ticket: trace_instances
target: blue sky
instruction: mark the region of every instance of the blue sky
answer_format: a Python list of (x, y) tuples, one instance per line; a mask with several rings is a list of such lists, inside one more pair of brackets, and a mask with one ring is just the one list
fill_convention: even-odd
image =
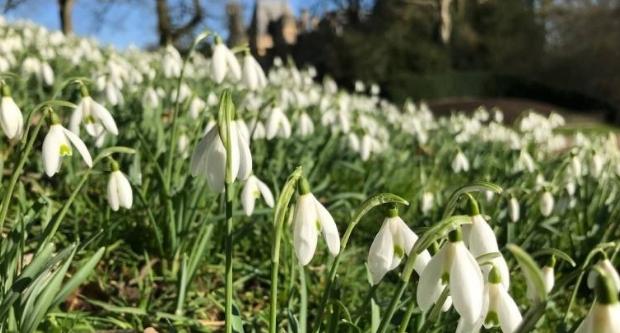
[[(151, 0), (116, 1), (120, 4), (109, 5), (107, 8), (101, 5), (102, 1), (92, 0), (76, 0), (73, 13), (74, 31), (78, 36), (91, 36), (106, 44), (111, 44), (121, 49), (133, 44), (140, 47), (156, 44), (158, 40), (156, 32), (155, 1)], [(27, 3), (5, 14), (9, 20), (26, 19), (33, 21), (50, 29), (60, 29), (56, 0), (29, 0)], [(227, 0), (202, 0), (209, 17), (206, 23), (208, 27), (225, 35), (226, 25), (224, 8)], [(314, 1), (294, 0), (289, 0), (291, 6), (296, 13)], [(254, 0), (241, 0), (248, 21), (254, 5)], [(179, 0), (172, 0), (171, 3)]]

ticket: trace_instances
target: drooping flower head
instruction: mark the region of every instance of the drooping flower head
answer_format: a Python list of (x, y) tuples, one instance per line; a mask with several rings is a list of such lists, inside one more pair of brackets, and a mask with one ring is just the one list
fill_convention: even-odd
[(603, 270), (596, 267), (597, 273), (597, 277), (595, 289), (596, 297), (594, 302), (588, 314), (574, 333), (615, 333), (620, 332), (620, 303), (618, 300), (618, 291), (612, 277), (608, 276)]
[(48, 177), (51, 177), (60, 170), (62, 157), (72, 155), (72, 145), (76, 148), (89, 168), (92, 167), (92, 158), (85, 144), (77, 135), (63, 127), (60, 123), (60, 121), (56, 115), (52, 115), (52, 123), (42, 145), (42, 153), (44, 168)]
[[(232, 182), (236, 179), (241, 180), (245, 180), (251, 175), (252, 169), (252, 158), (250, 150), (248, 133), (247, 128), (241, 120), (231, 120), (234, 116), (234, 106), (231, 99), (229, 90), (225, 90), (221, 97), (220, 106), (220, 119), (217, 125), (211, 127), (197, 145), (192, 155), (190, 165), (191, 172), (193, 176), (202, 175), (206, 177), (210, 188), (215, 192), (219, 193), (223, 191), (225, 182)], [(227, 161), (230, 156), (230, 174), (227, 174)], [(230, 150), (228, 153), (226, 145), (229, 145)]]
[(431, 260), (421, 275), (417, 290), (417, 301), (422, 311), (427, 311), (439, 298), (445, 287), (449, 286), (449, 294), (456, 310), (467, 323), (474, 323), (482, 313), (484, 280), (481, 270), (475, 258), (470, 252), (463, 241), (463, 235), (460, 228), (450, 232), (448, 240), (435, 256)]
[(127, 178), (119, 169), (118, 163), (114, 161), (111, 163), (112, 169), (108, 183), (107, 192), (107, 196), (108, 202), (113, 211), (117, 211), (121, 207), (128, 209), (132, 208), (133, 201), (132, 188)]
[[(401, 262), (404, 257), (409, 255), (418, 237), (406, 224), (398, 215), (398, 209), (394, 205), (388, 212), (379, 231), (375, 237), (368, 254), (368, 267), (371, 274), (373, 284), (378, 284), (387, 272), (396, 268)], [(431, 259), (430, 254), (426, 250), (418, 255), (414, 264), (414, 269), (420, 274)]]
[(244, 211), (247, 216), (251, 216), (254, 210), (255, 206), (255, 201), (262, 196), (264, 200), (268, 207), (274, 207), (274, 198), (272, 193), (268, 186), (254, 175), (250, 175), (245, 184), (241, 194), (241, 201)]
[(295, 206), (293, 222), (294, 249), (297, 257), (300, 263), (305, 266), (310, 262), (314, 255), (316, 249), (319, 233), (323, 234), (326, 244), (331, 255), (336, 256), (340, 250), (340, 240), (338, 230), (334, 220), (329, 212), (316, 198), (310, 191), (309, 185), (306, 179), (302, 178), (299, 184), (299, 196)]
[(213, 48), (213, 53), (211, 61), (213, 78), (216, 83), (221, 83), (229, 72), (233, 79), (237, 81), (241, 79), (241, 68), (237, 59), (232, 51), (223, 43), (219, 37), (215, 37), (215, 44)]
[(2, 94), (2, 98), (0, 104), (0, 126), (4, 134), (10, 139), (20, 139), (23, 133), (23, 117), (21, 111), (12, 98), (9, 86), (3, 83), (1, 84)]
[(481, 315), (475, 323), (467, 323), (463, 316), (459, 322), (457, 333), (478, 333), (483, 325), (487, 329), (500, 326), (502, 333), (512, 333), (518, 328), (522, 321), (522, 316), (517, 305), (504, 286), (502, 282), (502, 277), (500, 271), (494, 266), (490, 271), (488, 282), (485, 284), (483, 305)]
[(118, 128), (111, 114), (105, 107), (94, 100), (90, 96), (88, 90), (82, 85), (80, 90), (82, 98), (73, 112), (71, 116), (69, 128), (74, 134), (79, 135), (80, 128), (80, 124), (84, 123), (86, 131), (91, 137), (99, 137), (106, 131), (111, 134), (118, 135)]

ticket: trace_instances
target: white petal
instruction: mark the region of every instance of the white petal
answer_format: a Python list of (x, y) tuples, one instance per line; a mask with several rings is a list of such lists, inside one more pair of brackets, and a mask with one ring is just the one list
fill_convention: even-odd
[(206, 155), (208, 146), (210, 141), (214, 140), (217, 132), (211, 128), (203, 137), (198, 143), (196, 147), (193, 152), (190, 163), (191, 174), (195, 177), (201, 174), (206, 174)]
[(258, 80), (257, 72), (253, 69), (252, 56), (248, 54), (244, 57), (243, 62), (243, 82), (248, 89), (252, 90), (256, 90), (258, 87)]
[[(236, 130), (235, 133), (237, 136), (237, 141), (240, 160), (239, 169), (236, 179), (243, 180), (247, 179), (250, 175), (252, 171), (252, 158), (248, 140), (246, 135), (240, 130)], [(243, 122), (236, 122), (236, 128), (240, 128), (239, 123)]]
[(512, 298), (502, 286), (501, 288), (497, 288), (498, 296), (498, 307), (497, 311), (502, 332), (507, 333), (511, 333), (515, 331), (522, 322), (522, 316), (520, 312), (518, 307)]
[(383, 223), (379, 231), (375, 237), (369, 251), (368, 258), (368, 267), (371, 274), (372, 282), (374, 284), (378, 284), (391, 267), (394, 254), (394, 245), (391, 232), (390, 231), (389, 220), (386, 219)]
[(444, 261), (446, 260), (448, 247), (444, 245), (439, 251), (430, 261), (420, 276), (419, 285), (418, 283), (416, 299), (419, 305), (422, 310), (425, 311), (429, 310), (432, 305), (436, 302), (444, 288), (442, 286), (441, 279), (443, 272)]
[(471, 254), (475, 257), (494, 252), (499, 252), (495, 234), (492, 229), (482, 216), (477, 215), (472, 218), (472, 223), (469, 234), (469, 247)]
[(554, 268), (548, 266), (544, 266), (542, 269), (544, 286), (545, 288), (545, 292), (548, 294), (553, 288), (555, 283), (555, 279)]
[(226, 59), (226, 61), (228, 68), (230, 71), (231, 75), (234, 80), (240, 80), (241, 78), (241, 68), (239, 63), (234, 53), (228, 49), (227, 48), (225, 53)]
[(89, 168), (92, 167), (92, 162), (93, 164), (92, 158), (85, 144), (84, 143), (77, 135), (63, 127), (61, 127), (64, 134), (78, 151)]
[(340, 242), (339, 233), (337, 227), (333, 218), (326, 208), (313, 196), (312, 196), (315, 202), (317, 212), (318, 220), (320, 224), (323, 235), (329, 251), (332, 256), (336, 256), (340, 250)]
[(264, 199), (267, 206), (270, 207), (274, 207), (275, 201), (274, 203), (274, 198), (272, 193), (268, 186), (263, 182), (260, 180), (256, 178), (257, 185)]
[(130, 184), (128, 180), (124, 174), (120, 171), (116, 171), (115, 174), (118, 190), (118, 197), (120, 206), (129, 209), (132, 207), (133, 201), (132, 189)]
[(226, 172), (226, 150), (219, 135), (215, 135), (213, 140), (207, 144), (205, 159), (206, 173), (208, 183), (210, 187), (214, 192), (219, 193), (223, 191), (224, 187)]
[(69, 129), (71, 131), (77, 135), (79, 135), (80, 131), (79, 127), (82, 121), (83, 115), (83, 109), (85, 105), (85, 103), (87, 103), (85, 99), (83, 98), (74, 110), (70, 118)]
[(226, 54), (227, 48), (222, 44), (218, 44), (214, 46), (212, 60), (211, 59), (212, 68), (214, 79), (217, 83), (221, 83), (224, 79), (226, 75), (227, 69), (228, 71), (226, 60)]
[(110, 177), (109, 182), (108, 180), (107, 195), (108, 203), (113, 211), (117, 211), (119, 208), (119, 200), (118, 183), (115, 177), (114, 172)]
[(59, 170), (61, 158), (60, 153), (60, 147), (64, 144), (68, 144), (64, 135), (62, 131), (62, 127), (59, 125), (52, 125), (49, 130), (49, 131), (44, 140), (42, 147), (42, 155), (44, 167), (46, 173), (48, 177), (51, 177)]
[(9, 139), (20, 138), (23, 130), (23, 118), (22, 114), (20, 110), (11, 97), (2, 97), (0, 108), (0, 124), (4, 133)]
[(254, 210), (255, 206), (255, 202), (256, 198), (254, 194), (258, 188), (256, 183), (256, 179), (254, 176), (250, 176), (247, 180), (242, 191), (241, 196), (241, 201), (244, 211), (247, 216), (251, 216)]
[(482, 274), (476, 260), (468, 250), (463, 242), (450, 243), (454, 248), (454, 260), (450, 272), (450, 292), (453, 300), (454, 306), (457, 311), (466, 321), (473, 322), (481, 315), (483, 299), (483, 294), (484, 282)]
[(318, 219), (316, 205), (311, 194), (308, 193), (299, 197), (295, 207), (294, 224), (294, 249), (299, 262), (305, 266), (310, 262), (316, 249), (318, 233), (317, 227)]
[(92, 103), (92, 110), (93, 116), (100, 121), (107, 131), (114, 135), (118, 135), (118, 129), (116, 124), (112, 116), (108, 110), (100, 104), (94, 101)]

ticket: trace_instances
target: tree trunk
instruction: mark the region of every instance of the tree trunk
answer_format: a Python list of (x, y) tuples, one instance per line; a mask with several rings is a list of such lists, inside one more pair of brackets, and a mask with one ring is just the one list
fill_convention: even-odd
[(72, 14), (73, 4), (74, 6), (74, 0), (58, 0), (58, 5), (59, 3), (61, 29), (64, 34), (68, 35), (73, 33)]
[(156, 6), (158, 22), (158, 31), (160, 38), (160, 46), (165, 46), (168, 44), (174, 43), (181, 37), (192, 32), (196, 26), (198, 26), (202, 21), (204, 17), (204, 12), (199, 0), (193, 0), (193, 15), (184, 25), (174, 27), (170, 15), (170, 11), (167, 0), (156, 0)]
[(160, 46), (165, 46), (172, 42), (172, 30), (170, 18), (169, 9), (167, 4), (167, 0), (156, 0), (156, 7), (158, 23), (158, 31), (160, 39), (159, 42)]

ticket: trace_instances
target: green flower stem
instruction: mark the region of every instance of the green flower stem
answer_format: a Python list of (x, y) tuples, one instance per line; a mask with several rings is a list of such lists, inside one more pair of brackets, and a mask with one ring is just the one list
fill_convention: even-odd
[[(385, 314), (382, 318), (381, 323), (377, 331), (379, 333), (385, 333), (389, 326), (390, 322), (396, 311), (398, 305), (407, 287), (411, 274), (407, 275), (403, 272), (399, 286), (393, 297), (387, 310)], [(408, 257), (413, 259), (411, 261), (415, 262), (418, 253), (414, 253)]]
[(229, 90), (225, 90), (220, 99), (220, 108), (218, 116), (218, 129), (220, 137), (224, 144), (226, 152), (225, 189), (225, 204), (226, 226), (225, 255), (225, 333), (232, 333), (233, 311), (232, 313), (233, 273), (232, 271), (233, 261), (232, 249), (233, 245), (233, 216), (234, 194), (234, 182), (235, 176), (232, 171), (232, 154), (231, 137), (234, 133), (231, 133), (231, 125), (233, 120), (234, 106), (231, 99)]
[(29, 156), (35, 141), (37, 137), (41, 127), (44, 122), (41, 118), (35, 128), (31, 134), (21, 155), (18, 163), (16, 167), (13, 171), (10, 179), (8, 188), (4, 195), (2, 202), (2, 207), (0, 211), (0, 231), (3, 229), (4, 223), (6, 219), (11, 200), (13, 196), (16, 184), (20, 177), (22, 173), (25, 164)]
[(272, 267), (271, 274), (270, 297), (270, 306), (269, 329), (270, 333), (277, 333), (277, 308), (278, 286), (278, 273), (280, 257), (280, 248), (283, 228), (287, 214), (289, 203), (295, 192), (295, 187), (299, 179), (302, 175), (302, 168), (298, 167), (288, 178), (277, 201), (275, 208), (274, 227), (272, 244), (271, 261)]
[(406, 289), (414, 270), (414, 266), (418, 255), (428, 247), (433, 242), (444, 235), (449, 231), (463, 224), (471, 223), (471, 217), (460, 215), (445, 218), (427, 231), (424, 235), (417, 240), (406, 261), (403, 270), (399, 287), (393, 296), (389, 306), (382, 319), (381, 324), (377, 332), (382, 333), (386, 332), (395, 313), (399, 303)]
[(341, 245), (339, 253), (334, 259), (329, 272), (329, 276), (326, 285), (319, 307), (319, 314), (316, 322), (315, 327), (312, 331), (316, 333), (319, 332), (324, 316), (327, 303), (331, 294), (333, 284), (335, 280), (342, 253), (344, 252), (348, 243), (350, 237), (354, 229), (360, 221), (363, 216), (376, 206), (383, 204), (395, 204), (397, 203), (405, 205), (409, 204), (407, 201), (393, 194), (387, 193), (383, 193), (374, 196), (366, 200), (360, 207), (350, 222), (341, 240)]
[(170, 188), (172, 179), (173, 171), (172, 171), (178, 133), (178, 116), (181, 107), (180, 102), (180, 93), (181, 87), (185, 73), (187, 63), (198, 44), (209, 36), (210, 32), (207, 31), (200, 34), (194, 41), (182, 63), (180, 74), (177, 83), (175, 100), (171, 126), (172, 126), (171, 137), (170, 137), (168, 158), (165, 171), (166, 186)]
[(300, 303), (299, 322), (298, 333), (307, 333), (307, 325), (308, 303), (308, 296), (306, 280), (306, 274), (304, 266), (298, 264), (299, 272), (299, 279), (300, 287), (299, 285), (300, 293)]
[(399, 327), (399, 333), (406, 333), (407, 328), (409, 324), (409, 322), (415, 310), (417, 305), (415, 297), (412, 297), (406, 311), (404, 315), (401, 323)]
[(225, 186), (226, 206), (226, 228), (225, 259), (225, 333), (232, 333), (232, 304), (233, 282), (233, 274), (232, 270), (233, 260), (232, 254), (233, 234), (233, 217), (234, 187), (232, 182), (226, 182)]

